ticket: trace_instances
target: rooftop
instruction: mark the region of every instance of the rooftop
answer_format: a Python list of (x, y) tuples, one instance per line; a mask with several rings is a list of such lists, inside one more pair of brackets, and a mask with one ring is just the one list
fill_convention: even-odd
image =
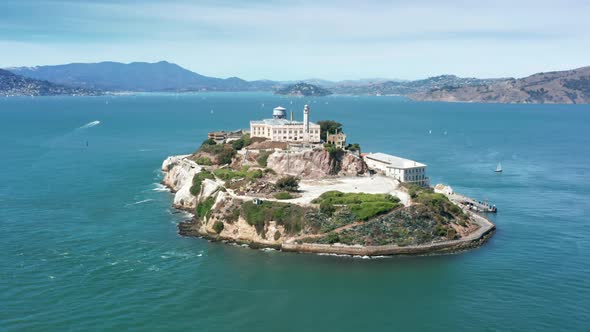
[[(303, 122), (299, 121), (293, 121), (286, 119), (262, 119), (264, 120), (251, 121), (251, 124), (256, 124), (275, 125), (303, 125)], [(311, 122), (310, 121), (310, 126), (314, 126), (315, 124)]]
[(368, 154), (364, 157), (371, 159), (387, 164), (390, 166), (395, 168), (406, 169), (417, 167), (424, 167), (428, 165), (411, 160), (391, 155), (382, 153), (374, 153), (372, 154)]

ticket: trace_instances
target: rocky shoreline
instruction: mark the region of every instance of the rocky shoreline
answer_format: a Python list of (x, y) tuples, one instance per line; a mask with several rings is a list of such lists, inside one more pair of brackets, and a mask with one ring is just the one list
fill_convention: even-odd
[[(303, 243), (287, 232), (284, 226), (272, 221), (262, 229), (258, 229), (254, 226), (247, 223), (241, 216), (231, 222), (222, 219), (223, 215), (211, 217), (204, 221), (194, 215), (198, 202), (208, 198), (214, 199), (212, 211), (228, 209), (234, 204), (236, 197), (220, 183), (209, 179), (204, 180), (198, 198), (191, 194), (190, 189), (194, 177), (203, 168), (186, 156), (169, 156), (162, 164), (162, 170), (165, 175), (162, 184), (169, 188), (174, 195), (174, 208), (192, 213), (194, 218), (178, 224), (179, 235), (205, 238), (209, 240), (235, 243), (257, 249), (264, 248), (271, 248), (286, 252), (364, 256), (411, 255), (421, 255), (454, 253), (479, 247), (489, 240), (495, 232), (495, 225), (487, 219), (468, 210), (464, 210), (478, 226), (475, 230), (457, 239), (441, 241), (418, 245), (348, 245), (337, 243), (332, 244), (312, 243)], [(225, 229), (220, 232), (215, 230), (214, 223), (220, 221), (224, 223)]]

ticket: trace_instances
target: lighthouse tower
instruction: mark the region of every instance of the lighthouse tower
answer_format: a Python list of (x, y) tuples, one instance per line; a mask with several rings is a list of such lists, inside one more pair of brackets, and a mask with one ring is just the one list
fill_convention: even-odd
[(309, 114), (310, 110), (308, 105), (306, 105), (304, 106), (303, 117), (303, 124), (304, 140), (307, 142), (309, 142), (309, 130), (310, 128), (309, 123), (310, 125), (309, 118)]

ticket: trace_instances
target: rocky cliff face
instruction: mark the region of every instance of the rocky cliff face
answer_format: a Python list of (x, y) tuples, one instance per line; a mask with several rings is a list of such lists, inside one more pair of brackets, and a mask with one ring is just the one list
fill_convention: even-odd
[[(255, 243), (271, 246), (281, 245), (283, 239), (284, 227), (271, 222), (259, 233), (254, 226), (250, 225), (240, 216), (236, 216), (232, 214), (243, 202), (226, 191), (222, 190), (221, 184), (213, 180), (207, 179), (203, 180), (199, 194), (195, 197), (190, 192), (193, 176), (203, 169), (193, 161), (186, 159), (189, 155), (168, 157), (163, 163), (161, 168), (165, 175), (162, 182), (174, 192), (174, 207), (194, 213), (198, 204), (204, 202), (208, 199), (213, 199), (212, 213), (201, 218), (197, 216), (190, 222), (183, 223), (179, 228), (182, 234), (190, 235), (214, 237), (238, 242)], [(219, 221), (224, 223), (224, 229), (218, 234), (212, 226)]]
[(201, 167), (191, 160), (187, 159), (188, 155), (183, 155), (179, 156), (172, 156), (165, 159), (162, 165), (162, 170), (165, 174), (163, 181), (163, 184), (171, 189), (175, 193), (174, 200), (174, 205), (176, 208), (193, 210), (196, 206), (196, 197), (190, 194), (190, 189), (194, 175), (201, 171)]
[(319, 178), (334, 175), (352, 176), (362, 174), (368, 171), (366, 164), (359, 158), (349, 153), (346, 153), (340, 156), (332, 157), (328, 151), (322, 150), (315, 150), (311, 151), (291, 152), (276, 152), (270, 155), (267, 162), (267, 166), (280, 174), (285, 174), (309, 178)]

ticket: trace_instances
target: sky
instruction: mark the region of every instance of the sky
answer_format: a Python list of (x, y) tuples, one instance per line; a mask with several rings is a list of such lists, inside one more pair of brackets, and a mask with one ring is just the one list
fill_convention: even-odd
[(246, 79), (295, 80), (313, 78), (336, 80), (367, 78), (419, 79), (442, 74), (484, 78), (499, 77), (522, 77), (538, 72), (569, 69), (590, 65), (590, 0), (471, 0), (425, 0), (401, 1), (355, 0), (230, 1), (146, 0), (0, 0), (0, 67), (47, 65), (80, 62), (116, 61), (123, 62), (167, 60), (204, 75), (219, 77), (237, 76)]

